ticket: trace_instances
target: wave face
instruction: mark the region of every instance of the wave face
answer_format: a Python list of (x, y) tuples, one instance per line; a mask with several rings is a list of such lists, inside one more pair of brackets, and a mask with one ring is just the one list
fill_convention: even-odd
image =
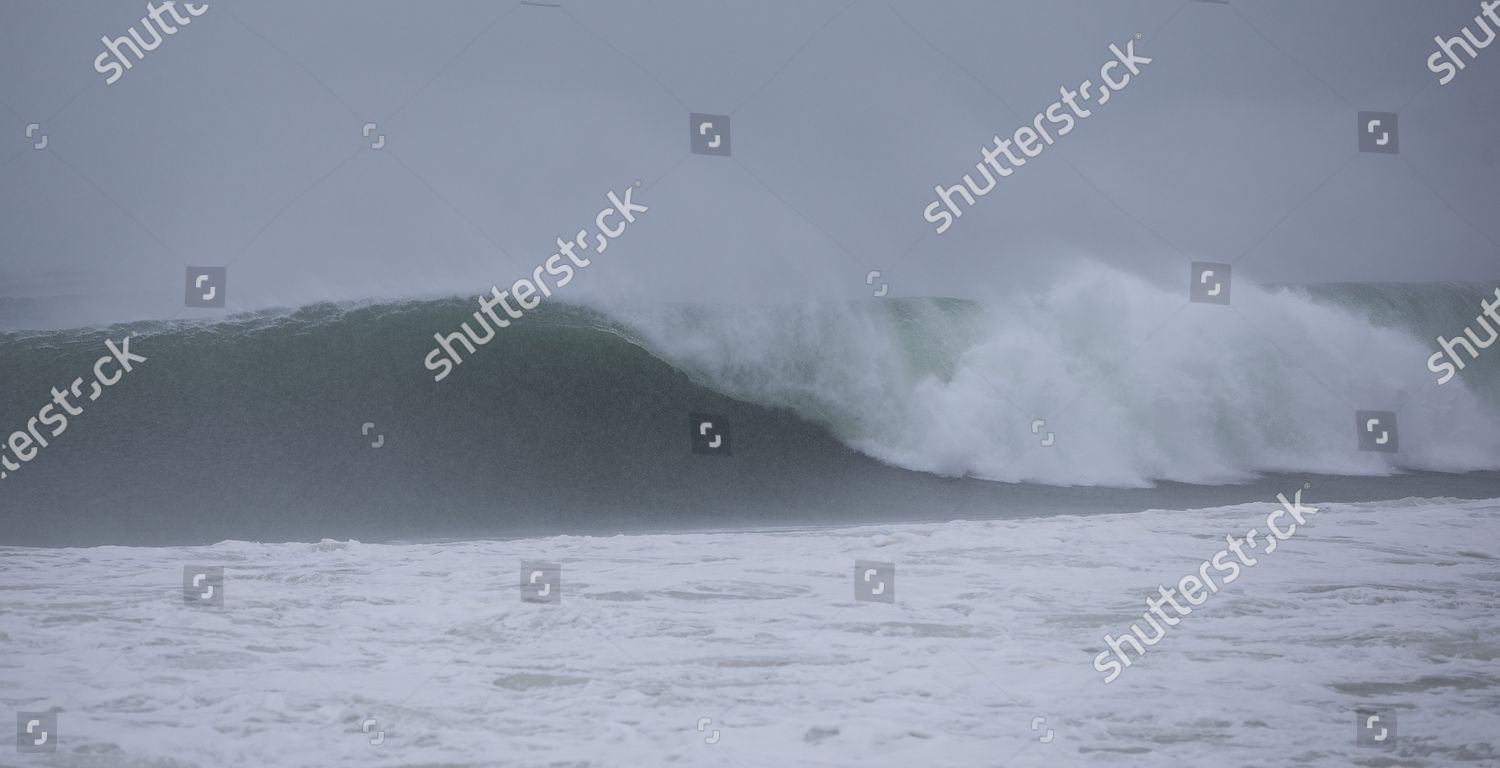
[[(864, 303), (767, 307), (651, 306), (608, 310), (548, 304), (504, 330), (439, 383), (422, 364), (437, 331), (452, 332), (477, 306), (467, 299), (356, 306), (317, 305), (292, 312), (238, 316), (217, 324), (155, 323), (83, 331), (0, 335), (7, 385), (0, 395), (0, 427), (9, 435), (105, 352), (105, 341), (133, 332), (132, 351), (149, 358), (80, 414), (40, 455), (0, 482), (8, 542), (137, 541), (148, 531), (168, 542), (525, 534), (631, 526), (782, 523), (801, 519), (797, 510), (840, 508), (843, 520), (956, 516), (981, 480), (1106, 488), (1246, 482), (1266, 472), (1373, 477), (1409, 470), (1455, 473), (1500, 467), (1499, 348), (1442, 387), (1425, 367), (1436, 335), (1460, 334), (1492, 287), (1351, 286), (1260, 289), (1236, 284), (1233, 307), (1186, 304), (1184, 296), (1107, 269), (1093, 267), (1019, 301), (873, 300)], [(1399, 412), (1399, 454), (1356, 451), (1355, 409)], [(732, 426), (732, 459), (690, 453), (688, 413), (724, 415)]]

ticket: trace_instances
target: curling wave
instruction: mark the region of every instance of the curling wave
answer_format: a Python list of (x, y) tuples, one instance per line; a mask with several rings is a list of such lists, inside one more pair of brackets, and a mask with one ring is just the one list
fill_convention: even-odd
[[(1440, 388), (1425, 367), (1433, 336), (1460, 330), (1490, 286), (1236, 287), (1232, 307), (1202, 305), (1108, 268), (1096, 266), (1021, 300), (987, 303), (941, 299), (884, 299), (842, 304), (744, 307), (661, 305), (608, 309), (547, 304), (511, 326), (440, 385), (414, 360), (471, 305), (467, 299), (314, 307), (237, 316), (218, 323), (147, 323), (84, 331), (1, 334), (0, 426), (7, 434), (94, 358), (106, 339), (134, 331), (134, 350), (151, 359), (38, 458), (0, 482), (1, 543), (259, 540), (485, 535), (803, 522), (836, 508), (839, 522), (952, 516), (994, 480), (1054, 490), (997, 505), (1012, 513), (1060, 503), (1055, 487), (1144, 488), (1174, 482), (1226, 487), (1271, 472), (1372, 478), (1407, 471), (1459, 473), (1500, 467), (1500, 409), (1494, 353)], [(1354, 410), (1393, 410), (1399, 415), (1399, 453), (1357, 451)], [(722, 415), (734, 430), (732, 460), (690, 453), (688, 413)]]

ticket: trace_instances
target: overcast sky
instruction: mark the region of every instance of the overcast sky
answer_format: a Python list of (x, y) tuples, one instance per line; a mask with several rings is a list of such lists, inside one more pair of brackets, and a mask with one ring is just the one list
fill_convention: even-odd
[[(559, 298), (771, 301), (867, 297), (866, 270), (880, 269), (893, 294), (987, 297), (1036, 288), (1081, 259), (1104, 261), (1186, 290), (1189, 260), (1235, 262), (1236, 278), (1269, 282), (1480, 280), (1500, 278), (1499, 45), (1490, 47), (1446, 86), (1426, 66), (1436, 35), (1454, 36), (1479, 13), (1479, 0), (1231, 0), (1230, 4), (1160, 0), (845, 2), (562, 1), (560, 8), (500, 2), (217, 2), (110, 85), (94, 67), (102, 39), (142, 29), (143, 3), (0, 1), (0, 322), (9, 327), (72, 326), (126, 319), (211, 316), (216, 310), (182, 310), (185, 266), (229, 266), (229, 311), (337, 300), (468, 294), (527, 275), (556, 250), (553, 239), (591, 225), (607, 194), (641, 180), (635, 201), (651, 208)], [(937, 236), (922, 215), (936, 184), (957, 184), (996, 134), (1008, 135), (1087, 78), (1137, 35), (1136, 53), (1154, 59), (1132, 82)], [(731, 157), (690, 154), (688, 113), (730, 114)], [(1399, 113), (1399, 155), (1358, 152), (1358, 111)]]

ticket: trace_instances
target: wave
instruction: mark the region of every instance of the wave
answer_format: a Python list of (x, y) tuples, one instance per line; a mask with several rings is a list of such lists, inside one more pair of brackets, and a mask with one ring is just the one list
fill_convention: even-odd
[[(1308, 286), (1237, 287), (1232, 307), (1186, 304), (1186, 297), (1109, 268), (1081, 270), (1038, 296), (986, 305), (946, 300), (910, 300), (856, 305), (765, 308), (648, 307), (614, 313), (651, 352), (718, 392), (766, 406), (784, 407), (827, 427), (845, 443), (888, 464), (943, 475), (1062, 485), (1144, 486), (1159, 480), (1205, 483), (1238, 482), (1268, 471), (1380, 476), (1403, 468), (1459, 472), (1500, 466), (1500, 350), (1471, 364), (1455, 381), (1440, 387), (1426, 365), (1438, 334), (1453, 336), (1472, 323), (1491, 287), (1352, 284)], [(1355, 410), (1397, 411), (1400, 453), (1358, 452)], [(1039, 450), (1047, 432), (1057, 450)]]
[[(25, 523), (88, 538), (98, 530), (171, 532), (173, 541), (411, 536), (414, 513), (443, 519), (432, 535), (520, 534), (583, 528), (607, 514), (615, 524), (669, 520), (766, 522), (833, 505), (943, 515), (973, 492), (949, 480), (1118, 488), (1248, 482), (1269, 472), (1374, 477), (1409, 471), (1457, 473), (1500, 468), (1500, 393), (1493, 351), (1442, 387), (1425, 367), (1436, 335), (1462, 333), (1489, 286), (1236, 286), (1232, 307), (1186, 303), (1186, 296), (1104, 267), (1087, 267), (1035, 294), (1012, 300), (895, 299), (777, 306), (644, 305), (606, 308), (547, 303), (500, 333), (439, 383), (422, 363), (437, 331), (449, 332), (476, 307), (472, 299), (329, 305), (237, 316), (218, 323), (157, 322), (78, 331), (0, 334), (7, 385), (0, 393), (0, 429), (15, 430), (105, 351), (105, 339), (133, 333), (132, 351), (149, 358), (0, 485), (0, 507), (24, 511)], [(688, 413), (723, 415), (733, 429), (733, 459), (696, 456), (689, 449)], [(1399, 453), (1357, 451), (1356, 409), (1396, 411), (1399, 418)], [(22, 539), (52, 540), (33, 530)]]

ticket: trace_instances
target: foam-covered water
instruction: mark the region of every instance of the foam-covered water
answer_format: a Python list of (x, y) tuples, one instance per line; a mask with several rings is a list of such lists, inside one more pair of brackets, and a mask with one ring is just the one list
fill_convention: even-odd
[[(64, 767), (396, 766), (1053, 766), (1346, 765), (1476, 766), (1500, 763), (1500, 574), (1499, 501), (1425, 500), (1319, 505), (1314, 489), (1305, 502), (1323, 507), (1298, 533), (1181, 622), (1119, 679), (1107, 686), (1091, 664), (1106, 632), (1118, 633), (1141, 616), (1145, 599), (1224, 547), (1224, 536), (1260, 524), (1275, 502), (1190, 511), (851, 528), (380, 545), (349, 542), (0, 551), (0, 692), (8, 710), (59, 710), (60, 755), (19, 755), (23, 763)], [(561, 562), (563, 601), (555, 605), (522, 603), (517, 589), (522, 558)], [(187, 608), (179, 589), (184, 565), (223, 565), (227, 578), (222, 609)], [(853, 601), (855, 558), (895, 562), (895, 604)], [(1355, 709), (1394, 713), (1399, 726), (1393, 753), (1355, 746)]]

